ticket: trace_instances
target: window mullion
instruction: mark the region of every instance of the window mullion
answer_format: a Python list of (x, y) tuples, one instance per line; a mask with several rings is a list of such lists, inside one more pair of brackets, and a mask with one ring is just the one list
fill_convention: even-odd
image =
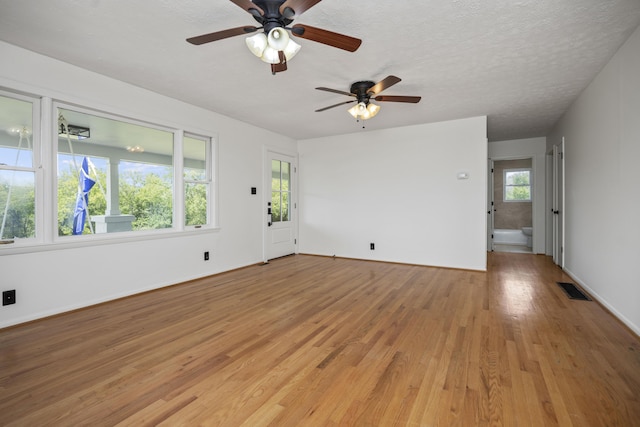
[(184, 156), (183, 158), (184, 149), (183, 145), (184, 139), (184, 130), (176, 130), (174, 133), (174, 198), (173, 222), (174, 226), (177, 230), (184, 230), (185, 226), (185, 189), (184, 166)]
[[(54, 120), (53, 113), (53, 100), (48, 97), (42, 97), (38, 106), (38, 116), (34, 123), (34, 144), (38, 143), (38, 149), (34, 151), (34, 165), (36, 169), (36, 234), (38, 243), (53, 243), (57, 227), (57, 210), (55, 182), (56, 182), (54, 154), (57, 150), (57, 139), (53, 137)], [(35, 143), (36, 127), (37, 126), (38, 141)]]

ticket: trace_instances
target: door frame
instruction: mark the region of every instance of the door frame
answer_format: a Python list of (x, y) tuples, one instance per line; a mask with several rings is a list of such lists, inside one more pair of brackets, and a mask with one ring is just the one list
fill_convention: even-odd
[(533, 237), (532, 235), (533, 242), (532, 253), (536, 253), (534, 249), (536, 248), (536, 229), (535, 225), (536, 215), (536, 207), (541, 201), (536, 198), (536, 190), (538, 183), (540, 180), (537, 176), (537, 164), (538, 158), (534, 155), (524, 155), (504, 156), (498, 156), (489, 158), (489, 165), (490, 167), (488, 171), (489, 176), (488, 183), (488, 191), (490, 195), (490, 200), (487, 202), (490, 209), (490, 229), (488, 226), (488, 239), (491, 239), (490, 251), (494, 249), (493, 238), (495, 219), (495, 203), (491, 204), (492, 201), (495, 202), (493, 193), (495, 184), (494, 181), (493, 171), (495, 167), (495, 162), (499, 161), (520, 160), (530, 159), (531, 161), (532, 190), (531, 199), (531, 206)]
[(272, 154), (278, 156), (285, 156), (292, 159), (292, 168), (290, 182), (291, 186), (290, 215), (292, 224), (294, 239), (294, 253), (298, 254), (298, 172), (298, 156), (296, 152), (285, 150), (281, 148), (269, 147), (265, 146), (263, 149), (262, 169), (263, 183), (263, 196), (260, 205), (260, 216), (262, 223), (262, 253), (263, 263), (267, 264), (269, 260), (269, 232), (270, 228), (268, 224), (267, 211), (267, 203), (271, 201), (271, 165), (270, 160)]
[(552, 256), (554, 263), (562, 268), (564, 267), (565, 253), (565, 232), (565, 216), (564, 212), (565, 204), (565, 139), (563, 136), (561, 142), (553, 147), (553, 176), (552, 235)]
[(489, 157), (487, 171), (488, 175), (487, 182), (488, 182), (487, 189), (487, 252), (491, 252), (494, 250), (493, 243), (494, 217), (494, 177), (493, 173), (494, 167), (494, 160)]

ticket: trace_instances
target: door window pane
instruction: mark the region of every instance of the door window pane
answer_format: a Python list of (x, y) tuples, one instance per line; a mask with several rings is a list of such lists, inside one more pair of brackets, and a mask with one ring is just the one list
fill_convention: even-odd
[(272, 222), (290, 221), (290, 163), (277, 160), (272, 160)]
[(281, 221), (289, 221), (289, 193), (287, 192), (281, 192), (281, 200), (282, 198), (281, 205)]
[(281, 162), (277, 160), (272, 160), (272, 191), (280, 191), (281, 186), (280, 182), (281, 174)]

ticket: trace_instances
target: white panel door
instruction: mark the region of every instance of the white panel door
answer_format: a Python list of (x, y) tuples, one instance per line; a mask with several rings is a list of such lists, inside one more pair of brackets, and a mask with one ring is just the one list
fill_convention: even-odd
[(295, 196), (295, 179), (296, 167), (294, 157), (274, 152), (267, 151), (266, 159), (265, 196), (264, 207), (266, 215), (265, 222), (265, 236), (264, 261), (288, 255), (295, 253), (296, 241), (296, 210), (297, 206)]

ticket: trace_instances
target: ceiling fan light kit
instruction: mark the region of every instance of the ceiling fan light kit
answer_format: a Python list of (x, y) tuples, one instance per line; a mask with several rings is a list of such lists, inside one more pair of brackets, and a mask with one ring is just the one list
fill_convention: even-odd
[(187, 39), (190, 44), (199, 45), (239, 35), (252, 33), (261, 29), (261, 32), (246, 39), (247, 46), (253, 54), (271, 65), (272, 75), (286, 70), (288, 61), (294, 57), (301, 48), (299, 44), (290, 39), (289, 31), (295, 36), (352, 52), (358, 49), (361, 43), (360, 39), (305, 25), (297, 24), (292, 27), (288, 27), (293, 21), (298, 16), (322, 0), (231, 0), (231, 2), (247, 11), (262, 27), (243, 26), (192, 37)]
[(354, 102), (358, 103), (347, 110), (356, 120), (367, 120), (378, 114), (380, 106), (372, 103), (371, 99), (378, 101), (387, 102), (417, 103), (421, 100), (421, 96), (391, 96), (377, 95), (382, 91), (401, 81), (399, 77), (391, 75), (377, 83), (370, 81), (359, 81), (352, 84), (349, 92), (323, 87), (318, 87), (315, 89), (344, 95), (355, 98), (354, 99), (336, 104), (316, 110), (316, 112), (321, 112), (335, 107)]
[(252, 53), (263, 61), (272, 64), (280, 64), (279, 51), (283, 52), (287, 61), (291, 60), (298, 52), (301, 46), (292, 40), (284, 29), (278, 27), (271, 30), (267, 36), (262, 32), (246, 38), (246, 45)]
[(348, 112), (357, 120), (367, 120), (374, 117), (380, 111), (380, 106), (377, 105), (370, 102), (367, 104), (363, 103), (365, 102), (361, 102), (356, 105), (348, 109)]

